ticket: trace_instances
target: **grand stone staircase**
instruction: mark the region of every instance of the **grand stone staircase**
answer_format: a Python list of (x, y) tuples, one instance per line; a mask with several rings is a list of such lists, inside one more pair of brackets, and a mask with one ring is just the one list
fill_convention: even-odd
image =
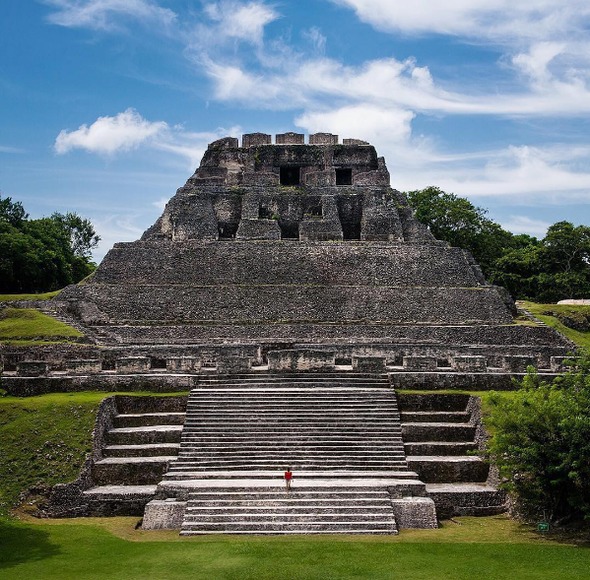
[[(431, 512), (426, 525), (435, 527), (434, 506), (425, 496), (425, 486), (406, 465), (397, 402), (386, 376), (357, 374), (307, 374), (218, 376), (200, 381), (199, 387), (190, 393), (178, 458), (173, 460), (159, 488), (159, 499), (148, 504), (143, 527), (162, 527), (162, 517), (177, 526), (181, 521), (183, 535), (209, 533), (393, 533), (397, 530), (396, 511), (407, 520), (407, 504), (418, 504), (421, 512)], [(282, 475), (287, 466), (293, 470), (294, 480), (291, 492), (285, 490)]]
[(505, 493), (490, 483), (490, 466), (477, 454), (484, 435), (478, 415), (479, 409), (473, 405), (475, 398), (465, 394), (404, 394), (399, 396), (401, 412), (402, 429), (408, 466), (417, 472), (421, 480), (425, 482), (428, 495), (436, 501), (438, 518), (451, 517), (455, 515), (491, 515), (505, 511)]

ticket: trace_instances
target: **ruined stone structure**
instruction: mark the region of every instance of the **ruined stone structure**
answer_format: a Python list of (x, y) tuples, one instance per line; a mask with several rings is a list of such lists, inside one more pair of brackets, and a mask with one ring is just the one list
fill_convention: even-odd
[[(32, 361), (17, 350), (4, 352), (5, 388), (16, 394), (78, 388), (192, 390), (184, 416), (177, 401), (174, 412), (116, 412), (103, 421), (93, 460), (79, 483), (56, 491), (61, 506), (71, 501), (71, 513), (137, 513), (148, 501), (144, 527), (182, 527), (183, 533), (342, 531), (392, 533), (399, 526), (436, 526), (436, 513), (488, 513), (501, 509), (501, 499), (480, 459), (466, 456), (481, 440), (472, 403), (462, 399), (401, 399), (401, 417), (394, 388), (510, 388), (510, 380), (532, 364), (550, 378), (573, 345), (534, 319), (515, 320), (516, 308), (503, 289), (489, 285), (469, 253), (437, 240), (414, 217), (403, 194), (391, 188), (386, 164), (369, 143), (322, 133), (308, 136), (290, 133), (275, 136), (257, 133), (211, 143), (197, 171), (168, 203), (161, 217), (137, 242), (116, 244), (90, 279), (64, 290), (49, 306), (53, 313), (79, 326), (93, 344), (63, 353), (39, 351)], [(297, 473), (298, 493), (285, 502), (277, 500), (285, 462)], [(163, 420), (160, 430), (149, 429)]]

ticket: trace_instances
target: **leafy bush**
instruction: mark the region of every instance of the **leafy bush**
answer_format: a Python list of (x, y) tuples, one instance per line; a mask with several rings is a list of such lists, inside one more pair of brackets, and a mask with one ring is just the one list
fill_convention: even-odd
[(537, 517), (544, 516), (556, 523), (585, 518), (590, 520), (590, 355), (584, 354), (569, 371), (556, 379), (551, 384), (541, 381), (532, 368), (520, 385), (520, 390), (511, 398), (491, 397), (491, 414), (489, 421), (493, 435), (488, 445), (489, 454), (499, 467), (501, 475), (509, 478), (506, 486), (514, 495), (520, 510), (527, 517)]

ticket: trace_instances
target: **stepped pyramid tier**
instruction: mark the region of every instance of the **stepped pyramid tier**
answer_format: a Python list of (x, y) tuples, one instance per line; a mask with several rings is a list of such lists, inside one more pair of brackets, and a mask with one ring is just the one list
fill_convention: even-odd
[(306, 369), (317, 364), (315, 352), (322, 351), (327, 366), (357, 357), (381, 357), (386, 365), (421, 371), (441, 367), (478, 372), (494, 369), (519, 373), (530, 363), (549, 370), (552, 358), (564, 356), (572, 346), (552, 330), (534, 322), (515, 324), (515, 307), (505, 290), (488, 284), (469, 252), (436, 240), (426, 227), (416, 220), (403, 194), (391, 188), (386, 163), (368, 143), (324, 133), (310, 135), (307, 145), (302, 134), (277, 134), (274, 145), (270, 135), (255, 132), (238, 139), (228, 137), (210, 144), (196, 172), (172, 197), (160, 218), (136, 242), (115, 244), (91, 278), (62, 292), (57, 302), (100, 345), (118, 347), (113, 357), (129, 354), (145, 356), (148, 346), (151, 360), (193, 356), (206, 364), (242, 357), (242, 368), (269, 364), (271, 370)]

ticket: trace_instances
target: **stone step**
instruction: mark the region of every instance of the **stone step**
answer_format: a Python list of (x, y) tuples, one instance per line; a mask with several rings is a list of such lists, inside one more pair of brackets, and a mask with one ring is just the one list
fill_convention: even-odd
[[(314, 472), (331, 481), (335, 486), (344, 479), (355, 478), (369, 478), (383, 480), (383, 485), (390, 487), (397, 485), (410, 485), (414, 489), (420, 490), (424, 487), (424, 483), (417, 479), (417, 473), (404, 469), (392, 469), (380, 467), (370, 468), (363, 467), (351, 469), (339, 468), (322, 471), (327, 467), (323, 465), (313, 469), (300, 470), (293, 466), (295, 484), (300, 487)], [(195, 480), (210, 481), (217, 479), (226, 480), (233, 477), (238, 482), (257, 479), (261, 480), (273, 477), (273, 485), (284, 486), (283, 471), (278, 471), (276, 466), (255, 470), (248, 466), (243, 469), (227, 470), (221, 469), (202, 471), (176, 472), (168, 472), (164, 474), (163, 481), (172, 480), (183, 480), (191, 482)], [(413, 495), (420, 495), (418, 492)]]
[[(406, 467), (406, 461), (389, 457), (371, 458), (367, 459), (360, 457), (344, 457), (336, 459), (329, 457), (307, 457), (303, 456), (295, 457), (286, 456), (274, 459), (254, 458), (243, 460), (238, 459), (213, 461), (190, 459), (181, 459), (179, 463), (173, 463), (168, 471), (176, 473), (198, 469), (212, 469), (216, 466), (225, 469), (270, 469), (280, 469), (289, 465), (294, 469), (316, 469), (339, 467), (345, 468), (349, 467), (380, 466), (384, 469), (394, 468), (398, 469)], [(478, 481), (477, 479), (467, 480), (462, 481)]]
[(372, 421), (367, 420), (361, 423), (353, 421), (324, 422), (320, 420), (314, 421), (290, 422), (288, 418), (284, 420), (273, 420), (269, 418), (265, 421), (207, 421), (194, 418), (186, 421), (185, 430), (194, 431), (212, 430), (211, 431), (233, 429), (237, 431), (245, 429), (269, 431), (285, 431), (289, 432), (303, 430), (358, 432), (386, 432), (390, 431), (401, 432), (402, 426), (393, 419), (389, 421), (375, 421), (374, 426)]
[(172, 413), (152, 413), (130, 414), (119, 414), (114, 417), (114, 427), (118, 428), (142, 426), (171, 425), (183, 425), (185, 418), (185, 413), (176, 412)]
[(407, 422), (430, 422), (463, 423), (467, 423), (470, 418), (470, 413), (463, 411), (401, 411), (401, 419), (402, 423)]
[(479, 457), (475, 456), (411, 456), (407, 458), (408, 468), (417, 472), (421, 480), (427, 483), (479, 482), (486, 482), (489, 471), (489, 465)]
[(111, 445), (142, 444), (161, 443), (173, 443), (180, 442), (182, 430), (182, 425), (169, 425), (163, 426), (160, 425), (156, 426), (132, 427), (110, 429), (106, 435), (106, 444)]
[(475, 436), (476, 427), (474, 425), (455, 423), (444, 423), (427, 422), (423, 423), (402, 423), (402, 435), (405, 442), (428, 441), (473, 441)]
[(100, 517), (109, 516), (134, 516), (138, 517), (143, 515), (146, 504), (154, 498), (156, 493), (157, 485), (108, 485), (93, 487), (83, 492), (84, 499), (87, 507), (84, 515)]
[(493, 515), (505, 512), (507, 497), (504, 491), (483, 483), (466, 482), (464, 483), (430, 483), (426, 485), (426, 490), (435, 503), (439, 519), (465, 515), (474, 516)]
[(113, 485), (117, 484), (134, 485), (140, 485), (157, 484), (162, 478), (167, 469), (169, 462), (176, 457), (170, 456), (155, 456), (151, 457), (109, 457), (95, 462), (92, 467), (92, 478), (96, 485)]
[[(333, 453), (338, 454), (350, 452), (355, 453), (370, 453), (378, 449), (373, 445), (368, 445), (362, 441), (354, 443), (339, 441), (326, 446), (320, 442), (313, 442), (303, 445), (295, 445), (289, 442), (284, 443), (276, 442), (266, 445), (262, 442), (237, 448), (230, 445), (210, 445), (206, 447), (199, 447), (197, 451), (184, 446), (181, 452), (184, 455), (188, 453), (197, 453), (209, 455), (246, 452), (264, 454), (271, 456), (275, 454), (287, 452), (298, 452), (307, 451), (311, 453), (325, 453), (329, 454)], [(393, 453), (406, 457), (400, 440), (399, 445), (392, 447), (385, 448)], [(445, 453), (445, 455), (452, 455), (452, 453)], [(427, 455), (426, 453), (420, 453), (420, 455)], [(434, 455), (434, 453), (429, 453), (428, 455)], [(459, 443), (456, 445), (465, 445)]]
[(391, 516), (391, 508), (367, 508), (367, 512), (361, 511), (357, 508), (343, 509), (337, 513), (333, 511), (308, 509), (303, 511), (297, 508), (256, 511), (248, 511), (240, 510), (237, 514), (232, 506), (228, 506), (227, 512), (223, 513), (210, 512), (189, 507), (186, 510), (182, 529), (186, 529), (194, 525), (200, 526), (209, 523), (214, 524), (235, 523), (238, 515), (241, 524), (254, 523), (267, 524), (281, 519), (283, 524), (304, 523), (318, 523), (318, 520), (326, 523), (331, 522), (341, 522), (344, 514), (349, 522), (360, 521), (365, 522), (382, 521), (388, 521)]
[(464, 455), (471, 451), (476, 451), (478, 447), (476, 442), (457, 442), (435, 441), (427, 441), (425, 442), (410, 442), (404, 444), (405, 453), (408, 457), (413, 456), (439, 456)]
[(471, 395), (463, 394), (413, 394), (397, 393), (398, 403), (402, 412), (419, 411), (465, 411)]
[(102, 448), (102, 452), (105, 457), (137, 457), (160, 456), (177, 456), (179, 451), (180, 443), (154, 443), (152, 444), (126, 445), (108, 445)]
[(246, 458), (250, 456), (274, 458), (292, 454), (299, 454), (303, 453), (309, 457), (313, 456), (322, 457), (341, 457), (345, 456), (358, 457), (373, 457), (384, 456), (405, 459), (405, 454), (401, 451), (386, 449), (359, 450), (355, 449), (322, 450), (306, 449), (293, 449), (288, 447), (282, 449), (270, 451), (262, 448), (258, 450), (239, 448), (232, 448), (222, 451), (209, 452), (201, 450), (184, 450), (179, 453), (178, 460), (184, 460), (193, 458), (214, 457), (229, 459)]
[(294, 525), (288, 527), (282, 522), (269, 522), (265, 524), (259, 523), (247, 526), (243, 523), (214, 524), (210, 523), (198, 527), (194, 525), (181, 528), (180, 536), (185, 536), (224, 533), (222, 534), (291, 535), (330, 534), (376, 534), (391, 535), (398, 533), (395, 521), (386, 520), (382, 522), (365, 522), (361, 521), (353, 522), (344, 521), (334, 522), (316, 522), (298, 526)]

